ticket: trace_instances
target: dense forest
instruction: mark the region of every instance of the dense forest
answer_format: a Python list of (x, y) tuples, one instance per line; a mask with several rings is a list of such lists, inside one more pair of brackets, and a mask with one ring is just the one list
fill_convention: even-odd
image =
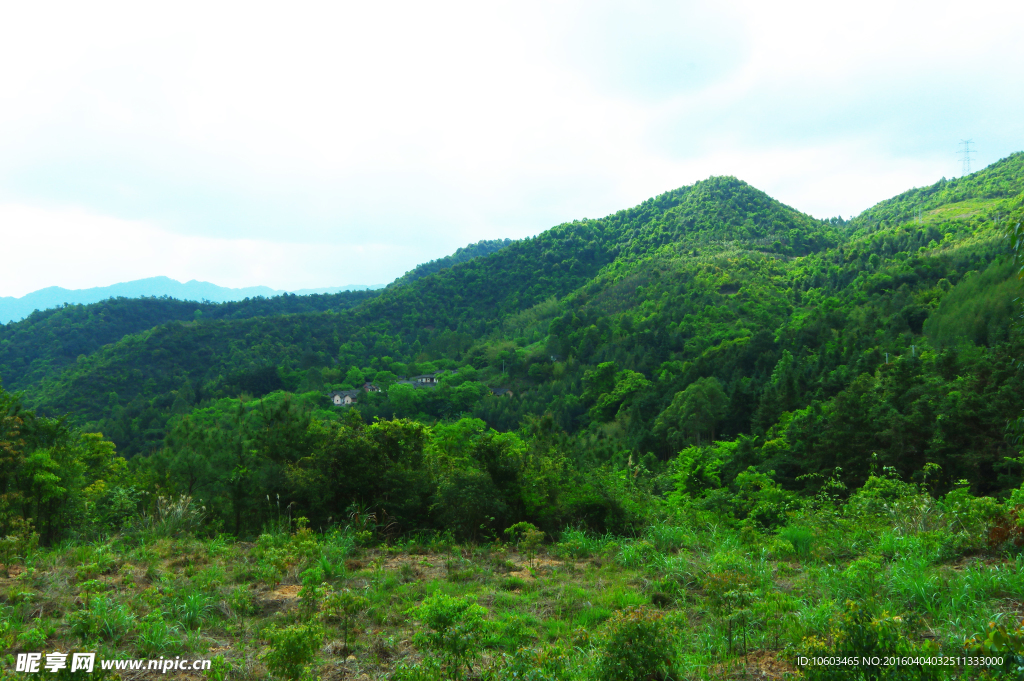
[[(1024, 338), (1019, 320), (1024, 257), (1024, 152), (971, 175), (906, 192), (849, 219), (814, 219), (731, 177), (713, 177), (603, 218), (562, 224), (528, 240), (479, 242), (411, 271), (383, 290), (212, 303), (123, 298), (47, 311), (0, 327), (0, 563), (18, 575), (0, 584), (0, 636), (13, 651), (57, 643), (151, 656), (219, 651), (220, 678), (372, 675), (397, 678), (730, 678), (741, 673), (776, 679), (797, 670), (796, 655), (999, 656), (1000, 662), (935, 667), (916, 662), (845, 677), (828, 668), (801, 667), (806, 678), (1016, 678), (1024, 659), (1021, 504), (1024, 500)], [(334, 405), (332, 391), (352, 391), (354, 406)], [(56, 585), (73, 585), (74, 601)]]

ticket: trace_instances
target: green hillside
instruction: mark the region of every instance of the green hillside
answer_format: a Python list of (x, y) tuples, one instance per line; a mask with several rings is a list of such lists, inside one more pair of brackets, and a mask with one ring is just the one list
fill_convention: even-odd
[[(158, 443), (176, 391), (187, 381), (199, 401), (231, 394), (233, 386), (248, 385), (248, 375), (278, 366), (281, 380), (266, 385), (297, 390), (310, 368), (334, 369), (340, 362), (342, 375), (327, 375), (327, 383), (339, 383), (350, 365), (368, 368), (374, 358), (407, 364), (433, 360), (458, 363), (469, 348), (492, 336), (501, 339), (510, 317), (553, 297), (562, 298), (586, 285), (602, 286), (593, 278), (609, 265), (604, 282), (642, 261), (645, 254), (679, 252), (680, 259), (692, 259), (690, 248), (714, 252), (744, 244), (758, 252), (780, 250), (808, 251), (836, 241), (835, 227), (809, 219), (733, 178), (716, 178), (667, 194), (604, 219), (561, 225), (535, 238), (512, 244), (487, 257), (478, 257), (404, 286), (390, 289), (343, 315), (298, 315), (292, 318), (234, 320), (231, 315), (204, 314), (199, 323), (181, 322), (145, 331), (79, 360), (61, 376), (45, 380), (29, 393), (29, 401), (47, 413), (70, 413), (77, 422), (104, 426), (125, 453), (134, 453)], [(135, 425), (109, 423), (116, 406), (124, 406)], [(54, 369), (44, 361), (37, 375)]]
[[(1011, 192), (1023, 158), (1017, 154), (949, 188), (933, 186), (921, 218), (864, 229), (872, 216), (897, 214), (912, 202), (906, 194), (881, 203), (849, 223), (812, 220), (734, 178), (712, 178), (599, 220), (569, 223), (375, 295), (366, 293), (360, 303), (340, 312), (333, 296), (311, 298), (331, 311), (249, 317), (227, 307), (130, 335), (67, 366), (58, 376), (44, 361), (35, 374), (51, 373), (26, 393), (28, 403), (49, 414), (68, 413), (74, 422), (106, 433), (127, 456), (161, 448), (171, 418), (213, 399), (273, 392), (356, 387), (379, 376), (384, 389), (399, 376), (444, 369), (455, 372), (440, 391), (416, 392), (401, 385), (361, 400), (363, 418), (397, 415), (432, 420), (472, 413), (500, 430), (514, 430), (528, 418), (548, 415), (580, 454), (597, 462), (647, 456), (664, 461), (686, 444), (711, 435), (711, 427), (671, 425), (687, 387), (713, 378), (724, 397), (720, 416), (712, 419), (716, 435), (731, 439), (762, 438), (786, 415), (791, 427), (832, 427), (830, 419), (875, 417), (833, 413), (870, 374), (876, 403), (861, 406), (889, 418), (912, 418), (900, 401), (908, 390), (926, 390), (915, 409), (934, 415), (958, 374), (983, 370), (994, 379), (970, 388), (983, 406), (982, 426), (957, 418), (947, 422), (954, 432), (938, 433), (934, 421), (913, 432), (912, 442), (804, 442), (780, 449), (785, 431), (768, 452), (754, 445), (748, 460), (789, 480), (842, 463), (861, 480), (873, 452), (908, 475), (927, 460), (942, 460), (946, 485), (965, 477), (987, 492), (1005, 486), (1003, 425), (1019, 406), (1012, 387), (1016, 341), (1008, 332), (1014, 294), (1007, 269), (994, 262), (1004, 248), (995, 220), (1007, 201), (987, 195)], [(910, 384), (888, 387), (888, 368), (909, 360), (899, 379)], [(513, 389), (513, 400), (492, 399), (483, 384)], [(471, 374), (475, 396), (450, 397)], [(967, 337), (985, 352), (962, 352), (957, 346)], [(963, 304), (974, 310), (966, 336)]]
[(0, 326), (0, 376), (8, 389), (21, 389), (57, 373), (76, 362), (80, 356), (92, 354), (105, 345), (113, 343), (130, 334), (138, 333), (169, 322), (188, 322), (198, 320), (229, 320), (331, 310), (339, 311), (351, 308), (376, 295), (378, 291), (365, 290), (319, 295), (298, 296), (287, 294), (271, 298), (258, 298), (235, 302), (219, 303), (184, 301), (171, 298), (113, 298), (90, 305), (70, 305), (45, 311), (37, 311), (24, 320)]
[(512, 239), (496, 239), (492, 240), (483, 240), (458, 249), (454, 254), (424, 263), (418, 266), (390, 284), (387, 288), (393, 288), (404, 285), (454, 265), (499, 251), (512, 243)]

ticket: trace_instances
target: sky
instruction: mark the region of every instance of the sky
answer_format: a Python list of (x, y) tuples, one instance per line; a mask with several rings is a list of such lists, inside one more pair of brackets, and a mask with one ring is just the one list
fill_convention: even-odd
[(816, 217), (851, 216), (892, 195), (962, 173), (960, 140), (972, 139), (974, 170), (1024, 148), (1024, 46), (1015, 34), (1024, 23), (1024, 2), (764, 2), (760, 0), (585, 2), (293, 2), (0, 2), (0, 296), (18, 296), (45, 287), (85, 288), (159, 275), (235, 287), (262, 285), (284, 289), (387, 283), (416, 265), (482, 239), (528, 237), (572, 219), (600, 217), (713, 175), (733, 175)]

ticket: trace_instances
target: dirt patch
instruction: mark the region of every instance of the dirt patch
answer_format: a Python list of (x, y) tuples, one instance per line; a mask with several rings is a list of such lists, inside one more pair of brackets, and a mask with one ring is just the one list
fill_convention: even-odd
[(720, 679), (742, 679), (771, 680), (792, 678), (796, 669), (790, 661), (780, 651), (759, 650), (750, 652), (746, 657), (739, 657), (727, 665), (714, 665), (709, 670), (711, 678)]
[(543, 572), (549, 572), (558, 568), (563, 568), (568, 564), (563, 561), (548, 558), (536, 557), (532, 564), (532, 571), (530, 561), (519, 556), (519, 560), (512, 561), (517, 569), (509, 572), (507, 576), (521, 578), (525, 581), (531, 581), (535, 579), (534, 573)]
[(259, 602), (265, 616), (281, 610), (288, 609), (294, 607), (298, 598), (298, 592), (301, 587), (297, 585), (284, 585), (264, 594), (260, 597)]
[[(15, 564), (8, 567), (0, 564), (0, 580), (4, 579), (3, 575), (7, 574), (10, 579), (16, 578), (25, 571), (24, 566)], [(5, 574), (5, 568), (7, 571)]]
[(301, 587), (298, 585), (288, 585), (284, 586), (280, 586), (276, 589), (268, 594), (268, 600), (289, 600), (298, 598), (298, 593)]

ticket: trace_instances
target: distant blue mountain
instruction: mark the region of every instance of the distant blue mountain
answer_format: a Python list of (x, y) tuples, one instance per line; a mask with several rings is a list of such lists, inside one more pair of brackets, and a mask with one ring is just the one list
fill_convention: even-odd
[[(268, 297), (277, 296), (287, 292), (263, 286), (240, 288), (229, 288), (194, 280), (182, 283), (167, 277), (160, 276), (115, 284), (111, 286), (72, 290), (54, 286), (31, 292), (19, 298), (9, 297), (0, 297), (0, 323), (22, 320), (35, 310), (45, 310), (65, 304), (88, 304), (114, 297), (134, 298), (167, 296), (182, 300), (221, 302), (235, 301), (259, 296)], [(300, 295), (334, 293), (350, 290), (382, 289), (384, 285), (349, 285), (339, 287), (297, 290), (288, 292)]]

